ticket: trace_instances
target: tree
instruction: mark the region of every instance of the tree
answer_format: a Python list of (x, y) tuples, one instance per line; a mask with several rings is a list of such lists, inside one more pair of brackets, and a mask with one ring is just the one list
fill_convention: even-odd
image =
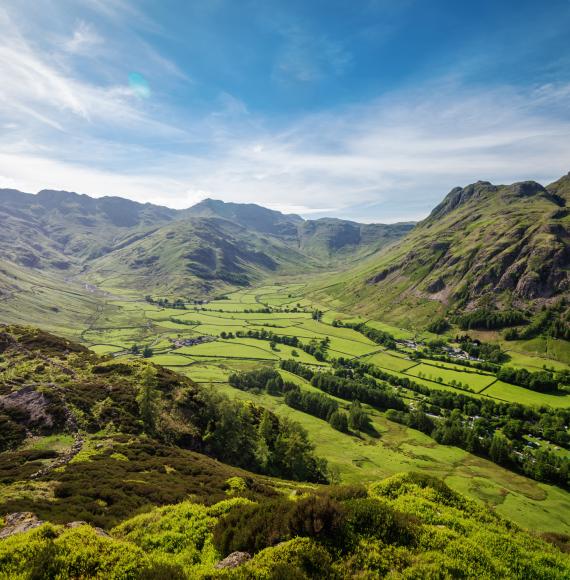
[(131, 353), (136, 355), (140, 353), (140, 348), (137, 344), (133, 344), (135, 345), (132, 345), (131, 350), (130, 348)]
[(144, 347), (142, 354), (144, 358), (149, 358), (153, 356), (153, 350), (148, 345)]
[(156, 369), (149, 365), (141, 372), (141, 380), (138, 393), (136, 399), (139, 406), (139, 411), (144, 427), (145, 433), (150, 434), (154, 433), (158, 394), (156, 387), (157, 382), (156, 377)]
[(312, 312), (312, 319), (318, 321), (320, 321), (321, 320), (324, 313), (320, 310), (316, 309)]
[(348, 417), (346, 413), (342, 411), (335, 411), (331, 416), (329, 420), (330, 425), (335, 429), (341, 432), (347, 433), (349, 432)]
[(489, 451), (489, 454), (493, 462), (504, 465), (504, 464), (508, 463), (510, 456), (510, 442), (505, 436), (498, 432), (495, 432), (492, 439), (491, 444)]
[(357, 431), (365, 431), (369, 430), (371, 426), (371, 422), (369, 417), (362, 407), (359, 401), (357, 399), (351, 403), (349, 410), (348, 425), (352, 430)]

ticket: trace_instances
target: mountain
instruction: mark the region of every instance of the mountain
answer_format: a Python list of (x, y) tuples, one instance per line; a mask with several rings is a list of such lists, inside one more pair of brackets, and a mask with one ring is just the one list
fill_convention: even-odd
[(214, 292), (223, 292), (234, 286), (244, 286), (275, 274), (294, 274), (300, 271), (315, 272), (322, 269), (316, 260), (298, 251), (293, 244), (289, 244), (279, 236), (262, 234), (232, 221), (215, 217), (202, 218), (190, 217), (167, 225), (111, 252), (89, 264), (85, 273), (88, 278), (96, 282), (117, 278), (128, 287), (142, 291), (202, 296)]
[[(175, 210), (151, 204), (142, 204), (118, 197), (93, 198), (71, 192), (44, 190), (35, 195), (12, 190), (0, 190), (0, 260), (15, 272), (21, 270), (38, 278), (47, 277), (51, 284), (58, 275), (67, 282), (78, 277), (97, 283), (109, 280), (111, 286), (141, 290), (194, 295), (224, 291), (233, 286), (246, 285), (271, 275), (320, 271), (340, 264), (347, 258), (360, 259), (395, 241), (411, 228), (412, 224), (364, 225), (341, 220), (305, 220), (299, 216), (285, 214), (253, 204), (239, 204), (207, 199), (186, 210)], [(7, 296), (27, 285), (16, 274), (10, 283), (0, 277), (0, 292)]]
[(570, 288), (570, 250), (569, 246), (570, 214), (567, 207), (570, 193), (570, 174), (546, 187), (532, 181), (497, 186), (484, 181), (453, 189), (434, 210), (407, 235), (366, 265), (340, 278), (326, 291), (346, 304), (364, 313), (373, 313), (414, 326), (427, 322), (434, 316), (456, 311), (463, 312), (478, 309), (537, 309), (567, 295)]
[(179, 214), (175, 210), (150, 204), (142, 204), (118, 197), (93, 198), (71, 192), (44, 190), (35, 195), (12, 190), (0, 190), (1, 259), (6, 259), (22, 265), (43, 269), (68, 269), (84, 260), (90, 260), (109, 251), (117, 245), (140, 233), (154, 229), (177, 218)]
[(251, 231), (275, 235), (307, 256), (318, 259), (322, 264), (337, 265), (347, 258), (361, 258), (372, 254), (408, 233), (415, 226), (412, 222), (389, 224), (365, 224), (334, 218), (322, 218), (315, 220), (306, 220), (295, 214), (285, 214), (253, 204), (243, 204), (227, 203), (217, 200), (207, 199), (187, 210), (189, 215), (204, 217), (219, 217), (239, 224)]
[(216, 217), (225, 219), (243, 226), (248, 229), (262, 233), (275, 235), (286, 238), (296, 236), (296, 226), (305, 221), (300, 216), (293, 214), (286, 214), (254, 204), (241, 204), (209, 199), (205, 199), (187, 210), (187, 215), (198, 217)]
[(323, 260), (335, 263), (353, 259), (360, 259), (373, 254), (404, 236), (416, 225), (411, 222), (388, 224), (365, 224), (333, 218), (322, 218), (317, 220), (307, 220), (297, 225), (299, 250), (313, 256), (317, 256)]

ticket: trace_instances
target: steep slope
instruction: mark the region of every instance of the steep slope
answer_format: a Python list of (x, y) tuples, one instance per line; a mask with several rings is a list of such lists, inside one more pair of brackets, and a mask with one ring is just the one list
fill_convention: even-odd
[(0, 326), (0, 554), (0, 572), (7, 578), (334, 578), (339, 580), (374, 577), (441, 578), (565, 578), (569, 577), (568, 535), (530, 532), (449, 488), (445, 483), (422, 473), (399, 474), (370, 485), (328, 486), (324, 484), (323, 462), (315, 457), (304, 430), (250, 402), (233, 401), (168, 370), (141, 360), (114, 360), (98, 357), (78, 344), (30, 327)]
[(268, 275), (312, 272), (340, 266), (345, 259), (361, 259), (399, 238), (410, 228), (411, 224), (381, 225), (364, 225), (341, 220), (306, 221), (296, 215), (288, 215), (253, 204), (236, 204), (208, 199), (186, 210), (175, 210), (150, 204), (141, 204), (117, 197), (93, 198), (71, 192), (46, 190), (34, 195), (12, 190), (0, 190), (0, 260), (12, 273), (0, 278), (0, 291), (5, 302), (15, 295), (15, 290), (30, 286), (23, 278), (47, 276), (51, 287), (59, 281), (63, 286), (80, 276), (88, 281), (114, 288), (128, 288), (138, 291), (182, 294), (191, 297), (228, 290), (232, 286), (247, 285)]
[(370, 255), (389, 245), (404, 236), (414, 227), (414, 223), (378, 224), (363, 224), (345, 220), (330, 218), (322, 218), (317, 220), (307, 220), (297, 225), (298, 235), (298, 242), (300, 250), (327, 262), (341, 262), (348, 259), (360, 259)]
[(380, 224), (365, 224), (334, 218), (323, 218), (315, 220), (306, 220), (295, 214), (285, 214), (253, 204), (243, 204), (227, 203), (217, 200), (207, 199), (187, 210), (189, 215), (204, 217), (219, 217), (241, 225), (250, 230), (266, 234), (272, 234), (309, 257), (318, 259), (322, 265), (337, 266), (347, 259), (360, 259), (374, 253), (405, 235), (413, 228), (414, 223)]
[(225, 219), (211, 218), (188, 218), (163, 227), (156, 231), (105, 256), (90, 263), (86, 275), (91, 281), (111, 287), (119, 285), (150, 292), (176, 293), (196, 297), (227, 290), (232, 286), (244, 286), (269, 275), (317, 271), (319, 267), (318, 263), (295, 249), (278, 237), (261, 233)]
[[(273, 491), (265, 486), (263, 477), (245, 473), (242, 469), (295, 480), (321, 482), (326, 481), (326, 463), (315, 457), (306, 433), (297, 424), (286, 422), (259, 406), (232, 401), (177, 374), (139, 358), (119, 361), (98, 357), (79, 344), (30, 327), (0, 325), (0, 514), (33, 509), (40, 517), (59, 521), (86, 519), (103, 526), (113, 525), (141, 508), (179, 501), (189, 496), (224, 499), (227, 479), (233, 476), (249, 477), (253, 495), (274, 495)], [(257, 428), (263, 419), (270, 432), (266, 439)], [(20, 493), (22, 486), (27, 486), (28, 492)]]
[(239, 204), (210, 199), (206, 199), (186, 210), (187, 215), (197, 217), (219, 217), (241, 225), (248, 229), (267, 234), (271, 234), (286, 238), (294, 238), (296, 234), (296, 226), (304, 221), (300, 216), (293, 214), (286, 214), (254, 204)]
[(83, 578), (256, 579), (316, 579), (349, 580), (357, 578), (461, 578), (477, 580), (545, 578), (562, 580), (570, 575), (567, 537), (551, 534), (538, 537), (474, 504), (439, 481), (420, 474), (401, 474), (369, 486), (348, 486), (317, 490), (306, 488), (300, 497), (279, 497), (254, 501), (242, 496), (248, 484), (239, 476), (231, 479), (242, 488), (232, 492), (234, 496), (208, 506), (193, 499), (133, 516), (108, 532), (78, 521), (55, 525), (39, 520), (31, 513), (11, 513), (2, 532), (7, 537), (0, 542), (0, 560), (8, 578), (22, 578), (37, 570), (56, 578)]
[(568, 270), (570, 265), (569, 236), (570, 220), (564, 195), (568, 192), (568, 176), (547, 189), (535, 181), (496, 186), (484, 181), (452, 190), (424, 221), (419, 223), (411, 233), (377, 258), (371, 266), (339, 279), (326, 291), (349, 305), (366, 313), (378, 313), (413, 326), (427, 322), (436, 313), (471, 310), (479, 307), (524, 308), (547, 304), (568, 293), (570, 281)]
[(133, 236), (152, 230), (177, 218), (179, 214), (174, 210), (150, 204), (142, 204), (118, 197), (93, 198), (71, 192), (44, 190), (35, 195), (12, 190), (0, 190), (0, 204), (1, 258), (26, 266), (42, 269), (67, 269), (83, 260), (92, 259), (107, 252), (111, 248)]

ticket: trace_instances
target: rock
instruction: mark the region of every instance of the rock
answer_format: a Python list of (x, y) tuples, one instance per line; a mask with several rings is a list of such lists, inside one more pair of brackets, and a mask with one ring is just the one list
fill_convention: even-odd
[(233, 552), (224, 559), (217, 563), (215, 566), (216, 569), (235, 568), (243, 564), (251, 559), (251, 555), (246, 552), (241, 552)]
[(45, 522), (41, 520), (32, 512), (15, 512), (5, 516), (5, 525), (0, 531), (0, 539), (8, 537), (18, 533), (22, 533), (40, 526), (44, 524)]
[(445, 283), (441, 277), (438, 277), (438, 278), (430, 283), (427, 287), (427, 292), (432, 293), (436, 293), (444, 289), (445, 287)]

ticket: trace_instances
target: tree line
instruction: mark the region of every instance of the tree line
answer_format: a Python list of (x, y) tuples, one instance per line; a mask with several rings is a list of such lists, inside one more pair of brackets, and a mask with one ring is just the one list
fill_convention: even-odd
[[(401, 397), (395, 395), (384, 408), (388, 418), (424, 432), (439, 443), (447, 445), (454, 445), (535, 479), (566, 487), (570, 486), (570, 459), (546, 449), (537, 449), (528, 436), (544, 439), (569, 449), (570, 441), (566, 428), (570, 420), (570, 410), (543, 408), (538, 410), (518, 404), (497, 402), (444, 391), (433, 390), (402, 377), (390, 375), (391, 383), (423, 395), (416, 408), (406, 404)], [(351, 393), (373, 391), (385, 392), (387, 385), (373, 381), (372, 376), (381, 380), (387, 375), (372, 365), (355, 360), (336, 359), (334, 373), (314, 371), (295, 361), (282, 361), (281, 367), (309, 380), (313, 385), (341, 398), (349, 398)]]

